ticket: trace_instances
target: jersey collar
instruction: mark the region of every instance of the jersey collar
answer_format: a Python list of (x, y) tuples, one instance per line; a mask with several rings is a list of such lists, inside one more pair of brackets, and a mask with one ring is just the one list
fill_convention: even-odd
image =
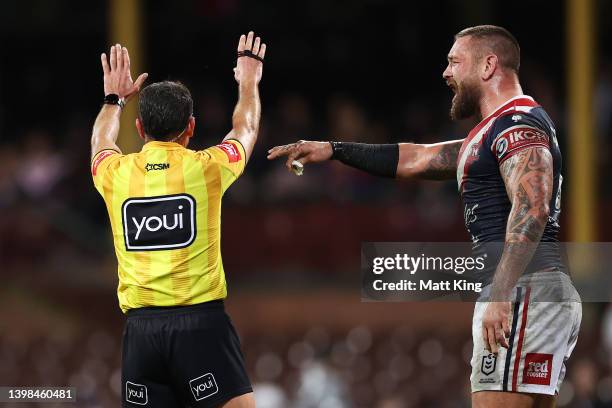
[(152, 149), (158, 149), (169, 150), (181, 149), (185, 148), (181, 145), (175, 142), (154, 141), (150, 141), (143, 146), (142, 151), (144, 151)]
[(509, 109), (514, 106), (528, 106), (533, 107), (538, 105), (531, 96), (525, 95), (518, 95), (507, 100), (501, 104), (490, 114), (486, 117), (481, 120), (469, 133), (468, 138), (469, 139), (474, 135), (478, 133), (490, 120), (495, 118), (505, 111)]
[(522, 94), (523, 95), (518, 95), (507, 100), (494, 109), (492, 113), (482, 120), (481, 122), (483, 122), (494, 116), (497, 116), (511, 106), (516, 106), (520, 105), (525, 106), (537, 106), (537, 104), (531, 96), (526, 95)]

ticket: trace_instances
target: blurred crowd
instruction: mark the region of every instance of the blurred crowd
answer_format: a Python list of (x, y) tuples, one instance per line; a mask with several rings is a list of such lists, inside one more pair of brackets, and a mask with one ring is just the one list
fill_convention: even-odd
[[(241, 335), (247, 367), (253, 383), (258, 408), (458, 408), (469, 407), (469, 367), (472, 350), (470, 332), (418, 331), (407, 325), (380, 329), (365, 324), (351, 327), (346, 332), (334, 327), (316, 326), (283, 333), (248, 332)], [(9, 335), (0, 339), (0, 384), (17, 385), (76, 386), (80, 408), (101, 408), (119, 405), (121, 395), (120, 344), (117, 328), (91, 326), (91, 331), (84, 330), (70, 335), (57, 331), (43, 337), (17, 338)], [(606, 310), (586, 311), (587, 317), (591, 312), (604, 313), (602, 329), (593, 326), (594, 322), (586, 319), (577, 347), (569, 364), (568, 374), (558, 397), (558, 406), (572, 408), (612, 408), (612, 306)], [(28, 407), (26, 403), (4, 405), (8, 408)], [(71, 405), (45, 403), (45, 407), (59, 407)]]

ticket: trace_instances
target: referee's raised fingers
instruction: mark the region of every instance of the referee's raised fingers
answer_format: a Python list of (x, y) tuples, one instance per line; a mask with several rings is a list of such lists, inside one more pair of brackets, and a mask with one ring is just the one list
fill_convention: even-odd
[(250, 31), (247, 36), (245, 48), (247, 50), (252, 50), (253, 45), (254, 33), (253, 31)]
[(110, 68), (108, 62), (107, 57), (105, 53), (102, 53), (101, 56), (101, 62), (104, 75), (108, 75), (110, 72)]
[(246, 37), (244, 34), (240, 36), (237, 50), (238, 52), (243, 51), (244, 51), (246, 44)]
[(119, 43), (116, 46), (117, 64), (117, 68), (118, 70), (122, 70), (124, 67), (124, 61), (122, 48)]
[(266, 44), (264, 43), (262, 44), (261, 45), (259, 51), (258, 56), (263, 59), (265, 57), (266, 49)]
[(115, 46), (111, 46), (110, 51), (110, 65), (111, 71), (113, 71), (117, 69), (117, 54)]
[(130, 59), (128, 49), (125, 47), (122, 48), (123, 54), (124, 64), (129, 74), (130, 66)]
[(260, 37), (256, 37), (254, 41), (253, 48), (252, 50), (253, 54), (257, 55), (259, 54), (261, 39), (260, 41)]

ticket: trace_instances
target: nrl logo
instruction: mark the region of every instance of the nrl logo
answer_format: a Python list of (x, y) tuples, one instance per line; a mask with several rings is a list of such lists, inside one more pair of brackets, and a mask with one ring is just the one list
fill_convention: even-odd
[(481, 370), (482, 373), (487, 376), (491, 374), (495, 371), (497, 355), (491, 353), (482, 357)]
[(522, 119), (522, 116), (517, 114), (516, 114), (511, 117), (511, 119), (515, 122), (516, 122)]

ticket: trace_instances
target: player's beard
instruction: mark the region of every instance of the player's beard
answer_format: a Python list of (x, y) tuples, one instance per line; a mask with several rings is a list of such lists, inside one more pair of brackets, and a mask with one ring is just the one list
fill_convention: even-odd
[(479, 104), (482, 92), (477, 82), (467, 78), (462, 83), (456, 85), (456, 93), (452, 100), (450, 115), (452, 120), (459, 120), (469, 118), (473, 116), (480, 117), (480, 108)]

